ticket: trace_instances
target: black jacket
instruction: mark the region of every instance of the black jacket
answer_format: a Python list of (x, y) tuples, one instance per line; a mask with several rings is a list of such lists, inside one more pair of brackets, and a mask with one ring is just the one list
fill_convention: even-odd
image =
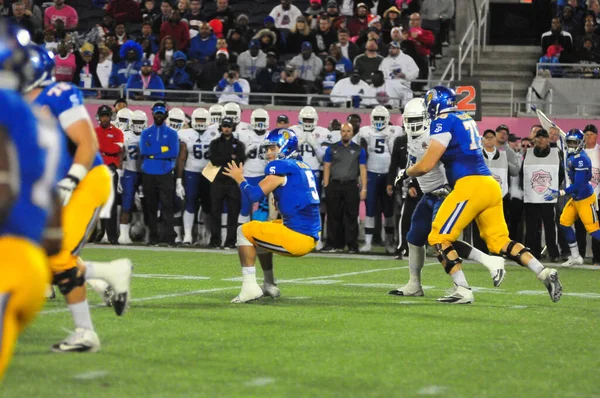
[(236, 182), (231, 178), (223, 174), (224, 167), (230, 162), (234, 160), (237, 165), (245, 161), (245, 148), (244, 144), (232, 136), (228, 140), (222, 135), (210, 143), (209, 152), (209, 159), (214, 166), (222, 166), (213, 183), (224, 184), (236, 184)]
[(408, 144), (407, 135), (403, 135), (395, 139), (391, 156), (391, 160), (388, 172), (387, 181), (387, 185), (394, 185), (394, 181), (397, 175), (399, 169), (407, 168), (408, 162)]
[[(296, 94), (307, 94), (307, 84), (302, 78), (297, 78), (294, 82), (290, 83), (280, 81), (276, 86), (274, 90), (275, 93)], [(275, 105), (280, 105), (301, 106), (306, 105), (307, 97), (291, 97), (288, 96), (284, 97), (275, 97)]]

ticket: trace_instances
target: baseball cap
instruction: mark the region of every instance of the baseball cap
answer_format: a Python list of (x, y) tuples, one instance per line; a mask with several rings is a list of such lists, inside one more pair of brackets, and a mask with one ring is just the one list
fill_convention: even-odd
[(119, 97), (121, 98), (118, 98), (115, 102), (113, 106), (115, 106), (119, 104), (120, 103), (124, 103), (127, 107), (127, 100), (123, 97)]
[(232, 118), (228, 116), (224, 117), (223, 117), (221, 121), (221, 126), (224, 127), (233, 127), (234, 123)]
[(321, 0), (310, 0), (311, 5), (312, 3), (316, 3), (321, 4)]
[(496, 132), (499, 132), (500, 130), (504, 130), (508, 133), (510, 134), (510, 131), (507, 125), (503, 124), (500, 125), (496, 128)]
[(289, 123), (289, 119), (287, 115), (282, 115), (284, 114), (277, 116), (277, 123), (285, 122), (283, 123)]
[(585, 132), (589, 131), (595, 133), (593, 134), (598, 134), (597, 127), (593, 124), (587, 124), (583, 130)]
[(270, 51), (266, 53), (267, 57), (271, 56), (272, 57), (277, 58), (277, 54), (275, 52), (271, 51)]
[(352, 72), (351, 75), (359, 75), (359, 77), (361, 73), (359, 69), (355, 68)]
[(337, 3), (335, 0), (329, 0), (327, 3), (327, 8), (338, 8), (338, 4)]
[(516, 142), (520, 139), (514, 134), (509, 134), (508, 141), (511, 142)]
[(391, 43), (390, 41), (389, 47), (397, 48), (399, 49), (401, 48), (399, 43), (396, 41), (392, 41)]
[(142, 62), (142, 67), (151, 66), (152, 66), (152, 62), (150, 60), (146, 59), (145, 58)]
[(186, 56), (183, 52), (179, 51), (176, 51), (173, 55), (173, 59), (176, 61), (181, 59), (182, 60), (186, 60), (187, 62), (187, 58)]
[(219, 49), (216, 53), (216, 57), (217, 56), (220, 54), (224, 54), (229, 60), (229, 54), (227, 50), (228, 49), (223, 48)]
[(301, 15), (302, 16), (298, 16), (296, 20), (296, 22), (302, 22), (306, 23), (307, 21), (306, 17), (305, 17)]
[(249, 46), (250, 49), (255, 48), (260, 48), (260, 42), (257, 40), (255, 39), (250, 41)]
[(496, 136), (496, 132), (494, 130), (490, 129), (486, 129), (483, 134), (482, 136), (484, 137), (489, 133), (494, 134), (492, 135)]
[(378, 34), (380, 34), (380, 30), (376, 27), (375, 26), (371, 26), (368, 28), (368, 32), (374, 32)]
[(306, 41), (304, 42), (303, 42), (301, 46), (301, 50), (309, 49), (312, 50), (312, 44), (310, 42)]
[(549, 138), (549, 134), (548, 131), (542, 128), (538, 130), (535, 136), (536, 138), (541, 137)]
[(161, 102), (158, 102), (153, 105), (152, 109), (151, 109), (153, 114), (159, 114), (161, 113), (166, 115), (167, 113), (167, 109), (165, 103)]
[(107, 115), (112, 115), (112, 110), (110, 106), (106, 105), (103, 105), (98, 108), (97, 113), (98, 116)]
[(365, 3), (361, 2), (362, 3), (358, 3), (356, 7), (357, 9), (361, 7), (365, 8), (365, 9), (369, 10), (369, 8)]

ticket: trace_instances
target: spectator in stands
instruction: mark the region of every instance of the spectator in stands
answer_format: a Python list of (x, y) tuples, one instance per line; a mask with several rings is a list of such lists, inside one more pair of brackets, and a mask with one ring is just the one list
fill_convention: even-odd
[(226, 103), (233, 102), (241, 104), (248, 105), (249, 101), (249, 96), (246, 94), (250, 93), (250, 85), (248, 81), (240, 77), (240, 72), (238, 64), (232, 64), (228, 71), (214, 88), (214, 91), (219, 92), (218, 97), (218, 103)]
[(141, 72), (130, 77), (127, 82), (126, 86), (126, 90), (135, 89), (139, 89), (143, 90), (142, 92), (138, 91), (129, 93), (129, 96), (137, 100), (146, 100), (160, 98), (164, 98), (164, 91), (165, 87), (162, 79), (152, 71), (152, 64), (147, 60), (142, 61)]
[(33, 0), (21, 0), (25, 8), (24, 14), (30, 18), (34, 26), (35, 32), (41, 32), (43, 29), (43, 21), (41, 9), (37, 5), (33, 4)]
[(187, 50), (189, 43), (190, 39), (189, 32), (189, 27), (187, 23), (182, 21), (179, 10), (176, 9), (172, 11), (168, 21), (163, 23), (160, 30), (160, 37), (162, 41), (166, 36), (170, 36), (174, 40), (174, 44), (175, 48), (183, 50)]
[(264, 28), (269, 30), (275, 35), (276, 39), (276, 45), (279, 52), (281, 53), (285, 51), (286, 47), (287, 34), (289, 33), (289, 30), (281, 30), (275, 27), (274, 19), (270, 16), (265, 17), (263, 22)]
[(74, 53), (76, 60), (76, 68), (72, 83), (82, 89), (86, 89), (83, 95), (90, 96), (96, 96), (98, 93), (88, 90), (94, 88), (100, 88), (101, 84), (96, 71), (99, 58), (99, 54), (98, 47), (86, 42), (79, 50)]
[(336, 43), (331, 44), (329, 50), (329, 54), (336, 62), (336, 70), (340, 71), (343, 75), (349, 74), (353, 69), (353, 63), (347, 58), (343, 56), (340, 43)]
[(240, 76), (248, 81), (253, 85), (258, 69), (266, 66), (266, 54), (260, 50), (260, 44), (258, 40), (252, 40), (248, 50), (242, 53), (238, 58), (237, 63), (239, 66), (240, 72)]
[(411, 89), (411, 82), (417, 78), (419, 74), (419, 69), (413, 58), (401, 52), (400, 44), (396, 42), (391, 42), (389, 46), (389, 55), (381, 63), (379, 68), (389, 86), (395, 87), (395, 91), (401, 92), (402, 103), (403, 107), (408, 101), (414, 97)]
[(582, 25), (583, 24), (587, 8), (587, 0), (577, 1), (579, 0), (568, 0), (568, 4), (573, 8), (573, 17), (576, 22), (580, 25)]
[(210, 27), (207, 23), (202, 23), (199, 30), (199, 34), (191, 39), (188, 54), (189, 59), (200, 64), (205, 64), (216, 51), (216, 45), (217, 39)]
[(53, 29), (46, 29), (44, 32), (44, 41), (42, 44), (43, 47), (52, 52), (55, 53), (57, 52), (58, 42), (57, 42), (55, 33)]
[(136, 23), (142, 21), (142, 15), (140, 7), (138, 3), (133, 0), (111, 0), (105, 9), (106, 14), (111, 15), (116, 22), (121, 22)]
[[(347, 27), (350, 37), (357, 36), (364, 30), (368, 29), (368, 21), (369, 9), (365, 3), (359, 3), (356, 8), (355, 16), (348, 21)], [(342, 9), (342, 15), (343, 13), (343, 7)]]
[(240, 29), (242, 37), (249, 43), (253, 39), (256, 34), (256, 30), (249, 26), (249, 17), (245, 14), (241, 14), (237, 17), (235, 27)]
[[(405, 51), (415, 59), (420, 71), (418, 79), (425, 80), (429, 78), (429, 59), (432, 47), (435, 39), (432, 32), (421, 27), (421, 16), (417, 13), (410, 14), (409, 23), (409, 28), (407, 32), (403, 34), (403, 40), (407, 42), (405, 45), (414, 47), (414, 53), (410, 53), (409, 51)], [(418, 84), (412, 88), (422, 87), (422, 84)]]
[(341, 28), (338, 32), (338, 40), (342, 54), (346, 58), (353, 62), (355, 58), (359, 55), (360, 51), (357, 45), (349, 40), (350, 38), (349, 31), (345, 28)]
[(545, 54), (547, 53), (547, 48), (551, 45), (555, 44), (559, 44), (563, 49), (566, 54), (571, 55), (574, 53), (573, 39), (570, 33), (563, 30), (562, 25), (560, 18), (556, 17), (551, 20), (551, 30), (544, 33), (541, 37), (542, 49), (542, 53)]
[(209, 20), (215, 19), (219, 19), (223, 24), (223, 35), (226, 37), (230, 29), (232, 29), (236, 20), (235, 14), (229, 5), (228, 0), (216, 0), (217, 7), (216, 11), (207, 18)]
[[(556, 64), (560, 63), (560, 55), (563, 50), (562, 45), (554, 44), (549, 46), (545, 55), (539, 59), (539, 63), (546, 64)], [(539, 66), (540, 75), (547, 77), (558, 76), (557, 74), (560, 70), (555, 67), (547, 65)]]
[(140, 44), (146, 39), (149, 41), (151, 48), (153, 54), (157, 53), (159, 49), (157, 41), (155, 37), (152, 32), (152, 25), (148, 22), (143, 22), (141, 30), (141, 36), (135, 41)]
[(100, 87), (105, 88), (109, 88), (109, 81), (112, 70), (113, 63), (110, 57), (110, 52), (108, 48), (101, 44), (98, 48), (99, 56), (98, 63), (96, 69), (96, 73), (100, 83)]
[[(318, 77), (316, 82), (317, 92), (323, 95), (330, 95), (332, 90), (336, 83), (344, 78), (345, 74), (336, 69), (337, 61), (332, 56), (328, 56), (325, 60), (323, 69)], [(320, 101), (320, 106), (329, 106), (328, 101)]]
[(218, 39), (225, 37), (223, 33), (224, 31), (223, 24), (221, 20), (217, 19), (213, 19), (208, 22), (209, 27), (210, 26), (213, 33), (217, 38)]
[(114, 32), (116, 37), (117, 37), (117, 43), (120, 45), (124, 44), (125, 42), (129, 40), (126, 30), (125, 23), (121, 22), (115, 24)]
[(403, 108), (408, 101), (413, 98), (413, 94), (409, 87), (397, 84), (390, 80), (384, 78), (384, 74), (381, 70), (373, 72), (371, 79), (371, 91), (364, 95), (373, 99), (368, 99), (365, 103), (369, 105), (382, 105), (389, 109), (394, 109)]
[(142, 49), (140, 45), (132, 41), (127, 41), (120, 49), (120, 62), (115, 62), (113, 59), (113, 66), (109, 82), (110, 88), (115, 88), (124, 86), (132, 75), (133, 76), (138, 75), (141, 69)]
[(277, 41), (276, 34), (268, 29), (262, 29), (255, 35), (253, 39), (259, 39), (261, 46), (261, 50), (266, 53), (272, 51), (279, 53), (278, 49), (276, 47)]
[(584, 29), (584, 33), (580, 36), (577, 37), (577, 49), (580, 49), (583, 43), (583, 38), (590, 38), (593, 42), (595, 47), (598, 48), (600, 45), (600, 36), (595, 33), (596, 27), (596, 23), (594, 15), (587, 15), (585, 18)]
[(141, 6), (141, 10), (142, 16), (143, 21), (152, 22), (160, 13), (159, 8), (158, 10), (156, 6), (154, 0), (145, 0)]
[[(307, 94), (307, 84), (303, 79), (299, 77), (298, 71), (294, 65), (290, 63), (285, 68), (283, 72), (281, 72), (280, 79), (273, 92), (281, 94)], [(304, 96), (291, 97), (293, 96), (288, 96), (284, 97), (275, 97), (275, 105), (280, 105), (301, 106), (306, 104), (308, 102)]]
[(562, 26), (565, 31), (570, 33), (572, 36), (576, 36), (580, 34), (582, 30), (581, 24), (576, 21), (574, 17), (574, 10), (570, 5), (566, 5), (563, 9), (561, 18)]
[(588, 9), (592, 12), (594, 12), (595, 20), (596, 22), (596, 26), (600, 24), (600, 1), (598, 0), (589, 0), (589, 4)]
[(240, 57), (238, 56), (249, 48), (249, 44), (243, 36), (243, 31), (238, 27), (236, 27), (230, 31), (229, 37), (227, 40), (227, 46), (228, 50), (232, 56)]
[(367, 3), (370, 7), (370, 12), (372, 15), (376, 15), (382, 17), (386, 10), (390, 8), (392, 6), (393, 0), (387, 1), (389, 0), (371, 0)]
[(199, 27), (203, 21), (206, 21), (206, 18), (202, 10), (202, 4), (201, 0), (191, 0), (189, 10), (184, 14), (181, 15), (187, 20), (190, 27), (196, 26)]
[[(181, 51), (177, 51), (173, 56), (175, 63), (173, 73), (163, 77), (166, 83), (167, 89), (174, 90), (190, 90), (193, 88), (194, 84), (189, 72), (186, 69), (187, 56)], [(174, 97), (181, 97), (181, 94), (175, 94)]]
[(23, 3), (19, 1), (12, 4), (13, 15), (10, 19), (12, 22), (18, 25), (22, 28), (28, 31), (31, 37), (34, 38), (36, 35), (36, 30), (30, 16), (25, 15), (25, 7)]
[(576, 56), (577, 62), (584, 64), (595, 64), (600, 63), (600, 54), (598, 53), (598, 49), (591, 37), (583, 37), (581, 48), (577, 51)]
[(364, 53), (366, 50), (366, 44), (369, 40), (373, 40), (377, 43), (379, 52), (383, 56), (387, 56), (387, 54), (384, 50), (385, 46), (382, 40), (381, 32), (376, 26), (372, 26), (365, 30), (356, 41), (356, 45), (360, 48), (361, 53)]
[(297, 17), (301, 16), (302, 12), (298, 8), (292, 4), (291, 0), (280, 0), (280, 5), (274, 7), (270, 13), (269, 16), (274, 19), (274, 24), (277, 29), (284, 29), (288, 30), (295, 26), (296, 21)]
[(174, 53), (178, 50), (175, 46), (175, 41), (169, 36), (165, 36), (161, 42), (160, 49), (156, 55), (153, 62), (153, 71), (161, 76), (171, 74), (174, 66), (174, 62), (173, 57)]
[(323, 67), (323, 61), (313, 53), (313, 49), (311, 43), (307, 42), (304, 42), (301, 47), (301, 53), (290, 60), (289, 64), (294, 66), (297, 69), (299, 77), (309, 84), (309, 91), (311, 91), (314, 86), (314, 82), (319, 75)]
[(354, 68), (360, 71), (360, 78), (365, 81), (370, 82), (371, 76), (373, 72), (378, 70), (383, 60), (383, 57), (377, 53), (378, 47), (377, 43), (373, 40), (369, 40), (365, 47), (366, 50), (364, 54), (357, 56), (354, 61)]
[(321, 57), (327, 56), (328, 51), (330, 47), (333, 43), (337, 42), (337, 33), (331, 26), (329, 18), (324, 16), (318, 20), (318, 29), (315, 36), (315, 44), (314, 46), (316, 54)]
[[(258, 70), (256, 77), (257, 92), (266, 93), (274, 92), (277, 82), (280, 81), (283, 69), (279, 64), (277, 54), (274, 52), (270, 52), (266, 54), (266, 66)], [(258, 100), (262, 100), (259, 97)]]
[[(359, 108), (363, 99), (362, 97), (367, 95), (371, 90), (367, 82), (361, 79), (362, 72), (357, 69), (355, 69), (349, 77), (342, 79), (335, 84), (330, 94), (331, 101), (334, 105), (351, 108)], [(365, 100), (364, 106), (369, 103), (370, 100)]]
[(61, 19), (56, 19), (53, 24), (52, 28), (55, 32), (57, 39), (60, 40), (68, 41), (69, 39), (67, 36), (67, 32), (65, 28), (65, 24), (63, 20)]
[(397, 27), (402, 27), (402, 22), (400, 18), (401, 12), (396, 6), (392, 6), (384, 12), (383, 16), (384, 20), (383, 22), (382, 29), (383, 41), (388, 44), (391, 40), (391, 32), (392, 28)]
[(160, 37), (162, 25), (166, 22), (168, 22), (172, 11), (173, 11), (173, 7), (171, 3), (167, 0), (166, 0), (161, 3), (160, 9), (160, 13), (155, 16), (153, 20), (152, 30), (154, 35)]
[(122, 46), (118, 44), (116, 36), (113, 32), (108, 32), (104, 38), (104, 43), (106, 47), (110, 50), (111, 54), (111, 59), (113, 63), (117, 63), (121, 61), (120, 50)]
[(208, 91), (212, 91), (217, 84), (230, 69), (229, 56), (227, 50), (219, 49), (216, 54), (215, 60), (207, 63), (202, 70), (197, 80), (197, 85), (200, 90)]
[(58, 45), (58, 53), (55, 57), (56, 68), (55, 71), (55, 77), (56, 81), (61, 82), (72, 82), (76, 69), (76, 64), (75, 57), (72, 53), (68, 52), (67, 46), (64, 41), (60, 41)]
[(346, 26), (346, 18), (340, 14), (338, 5), (336, 0), (328, 0), (326, 7), (326, 14), (330, 21), (332, 28), (337, 31), (342, 28)]
[(180, 15), (183, 16), (188, 12), (190, 11), (190, 1), (188, 0), (179, 0), (177, 4), (177, 7), (180, 12)]
[(423, 0), (420, 13), (423, 21), (432, 31), (435, 37), (435, 42), (433, 48), (434, 55), (438, 58), (442, 58), (442, 40), (443, 38), (441, 33), (443, 20), (450, 20), (454, 14), (454, 0), (447, 0), (443, 1), (437, 0)]
[(309, 6), (304, 13), (305, 17), (306, 15), (307, 22), (311, 30), (318, 30), (318, 22), (319, 16), (326, 12), (323, 8), (320, 0), (311, 0)]
[(301, 50), (301, 46), (303, 42), (314, 42), (314, 35), (311, 30), (307, 22), (306, 17), (300, 15), (296, 20), (296, 24), (292, 27), (289, 33), (286, 45), (286, 49), (285, 53), (292, 54), (299, 54)]
[(55, 0), (54, 5), (47, 8), (44, 13), (44, 27), (49, 28), (54, 25), (56, 20), (62, 20), (64, 24), (65, 29), (69, 31), (74, 30), (78, 27), (78, 16), (77, 11), (73, 8), (65, 4), (65, 0)]
[(353, 17), (355, 13), (355, 1), (353, 0), (342, 0), (340, 3), (340, 14), (349, 18)]

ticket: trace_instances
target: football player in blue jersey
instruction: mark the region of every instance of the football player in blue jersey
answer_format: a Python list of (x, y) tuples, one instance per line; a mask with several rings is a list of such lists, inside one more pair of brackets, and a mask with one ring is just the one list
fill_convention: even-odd
[(532, 270), (545, 285), (553, 302), (559, 301), (562, 294), (562, 288), (556, 270), (544, 267), (523, 245), (510, 239), (503, 212), (502, 195), (500, 186), (492, 176), (483, 158), (481, 140), (475, 121), (467, 114), (458, 110), (456, 104), (456, 95), (453, 89), (442, 86), (436, 86), (428, 91), (425, 99), (428, 113), (432, 121), (430, 126), (431, 142), (424, 156), (414, 165), (407, 169), (407, 175), (413, 177), (421, 176), (432, 170), (440, 159), (444, 165), (448, 181), (453, 188), (440, 207), (432, 225), (432, 230), (428, 237), (429, 242), (435, 249), (446, 272), (451, 275), (457, 288), (453, 294), (458, 301), (471, 294), (470, 289), (461, 267), (462, 260), (457, 253), (453, 245), (464, 228), (475, 219), (479, 228), (481, 236), (492, 253), (500, 254)]
[(49, 259), (50, 267), (53, 273), (53, 282), (65, 297), (74, 320), (76, 330), (60, 343), (53, 345), (52, 349), (56, 352), (94, 352), (100, 350), (100, 343), (93, 326), (87, 300), (85, 280), (100, 279), (107, 283), (114, 289), (113, 306), (117, 315), (122, 315), (127, 308), (129, 287), (132, 273), (132, 266), (130, 260), (117, 260), (109, 263), (91, 262), (85, 263), (78, 257), (96, 223), (100, 211), (109, 201), (112, 188), (110, 171), (104, 166), (98, 151), (97, 139), (88, 114), (83, 104), (83, 97), (79, 89), (68, 83), (54, 81), (54, 56), (41, 46), (30, 45), (28, 49), (34, 74), (26, 89), (27, 97), (32, 104), (47, 110), (57, 119), (67, 141), (67, 149), (64, 154), (68, 161), (58, 184), (58, 191), (61, 196), (64, 207), (62, 213), (63, 239), (61, 251)]
[(567, 170), (571, 185), (564, 190), (559, 191), (551, 189), (544, 199), (550, 201), (560, 196), (569, 195), (571, 197), (564, 207), (560, 219), (560, 226), (569, 245), (571, 254), (563, 266), (582, 265), (584, 260), (579, 253), (576, 236), (572, 226), (579, 217), (589, 234), (595, 239), (600, 240), (600, 226), (596, 211), (597, 202), (593, 187), (590, 183), (592, 176), (592, 164), (590, 158), (584, 150), (584, 135), (582, 131), (577, 129), (571, 129), (566, 136), (567, 156)]
[(27, 82), (27, 73), (30, 69), (28, 53), (24, 45), (28, 44), (30, 34), (0, 20), (0, 102), (3, 106), (0, 110), (0, 251), (2, 255), (0, 266), (0, 376), (1, 379), (11, 359), (18, 336), (41, 309), (45, 300), (45, 289), (51, 278), (46, 255), (58, 252), (62, 236), (60, 225), (60, 203), (54, 195), (63, 141), (55, 122), (51, 117), (44, 117), (41, 112), (34, 114), (19, 92)]
[[(237, 245), (242, 268), (243, 282), (240, 294), (231, 301), (235, 303), (243, 303), (258, 299), (264, 294), (275, 298), (281, 295), (274, 279), (273, 270), (273, 253), (295, 257), (303, 256), (313, 250), (319, 240), (321, 229), (321, 223), (319, 210), (320, 202), (315, 178), (310, 166), (294, 157), (298, 146), (298, 139), (292, 130), (285, 128), (271, 130), (260, 145), (266, 149), (262, 151), (268, 163), (265, 169), (265, 178), (257, 185), (248, 184), (243, 175), (243, 165), (237, 166), (233, 161), (224, 169), (224, 173), (236, 181), (250, 202), (254, 203), (273, 192), (275, 203), (283, 219), (272, 221), (252, 221), (239, 226), (237, 232)], [(264, 283), (262, 288), (257, 284), (255, 272), (255, 262), (257, 254), (264, 274)]]

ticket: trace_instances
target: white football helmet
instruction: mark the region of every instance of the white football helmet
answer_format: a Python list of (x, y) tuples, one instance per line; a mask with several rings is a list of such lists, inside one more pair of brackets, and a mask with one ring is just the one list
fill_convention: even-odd
[(121, 130), (121, 131), (125, 131), (130, 130), (131, 118), (133, 113), (130, 109), (126, 108), (122, 108), (124, 109), (119, 110), (117, 114), (115, 122), (115, 126)]
[(224, 110), (223, 106), (216, 104), (218, 105), (214, 105), (209, 108), (210, 118), (210, 124), (220, 124), (221, 119), (223, 118), (225, 113)]
[(195, 130), (200, 131), (204, 131), (207, 129), (210, 119), (210, 112), (203, 108), (198, 108), (193, 111), (191, 118), (191, 127)]
[(233, 121), (237, 124), (240, 123), (241, 119), (241, 114), (242, 112), (240, 107), (237, 103), (233, 102), (229, 102), (223, 107), (224, 109), (224, 116), (227, 116), (232, 117)]
[(375, 130), (379, 131), (383, 130), (389, 126), (390, 119), (390, 115), (388, 109), (383, 106), (379, 105), (372, 110), (370, 118), (371, 120), (371, 125)]
[(404, 110), (403, 119), (404, 128), (410, 137), (417, 137), (422, 135), (429, 129), (430, 121), (424, 99), (420, 98), (414, 98), (407, 103)]
[(167, 125), (177, 131), (178, 131), (183, 127), (186, 117), (185, 118), (185, 113), (179, 108), (173, 108), (169, 111), (167, 121)]
[(305, 132), (312, 132), (318, 124), (318, 113), (314, 108), (310, 106), (305, 106), (307, 107), (302, 108), (299, 114), (299, 122)]
[(253, 111), (251, 115), (251, 124), (252, 128), (256, 131), (260, 131), (262, 132), (268, 130), (269, 128), (270, 121), (268, 112), (261, 108), (258, 108)]
[(148, 122), (148, 118), (145, 112), (141, 110), (137, 110), (133, 112), (131, 119), (131, 130), (137, 135), (141, 134), (141, 132), (147, 128)]

